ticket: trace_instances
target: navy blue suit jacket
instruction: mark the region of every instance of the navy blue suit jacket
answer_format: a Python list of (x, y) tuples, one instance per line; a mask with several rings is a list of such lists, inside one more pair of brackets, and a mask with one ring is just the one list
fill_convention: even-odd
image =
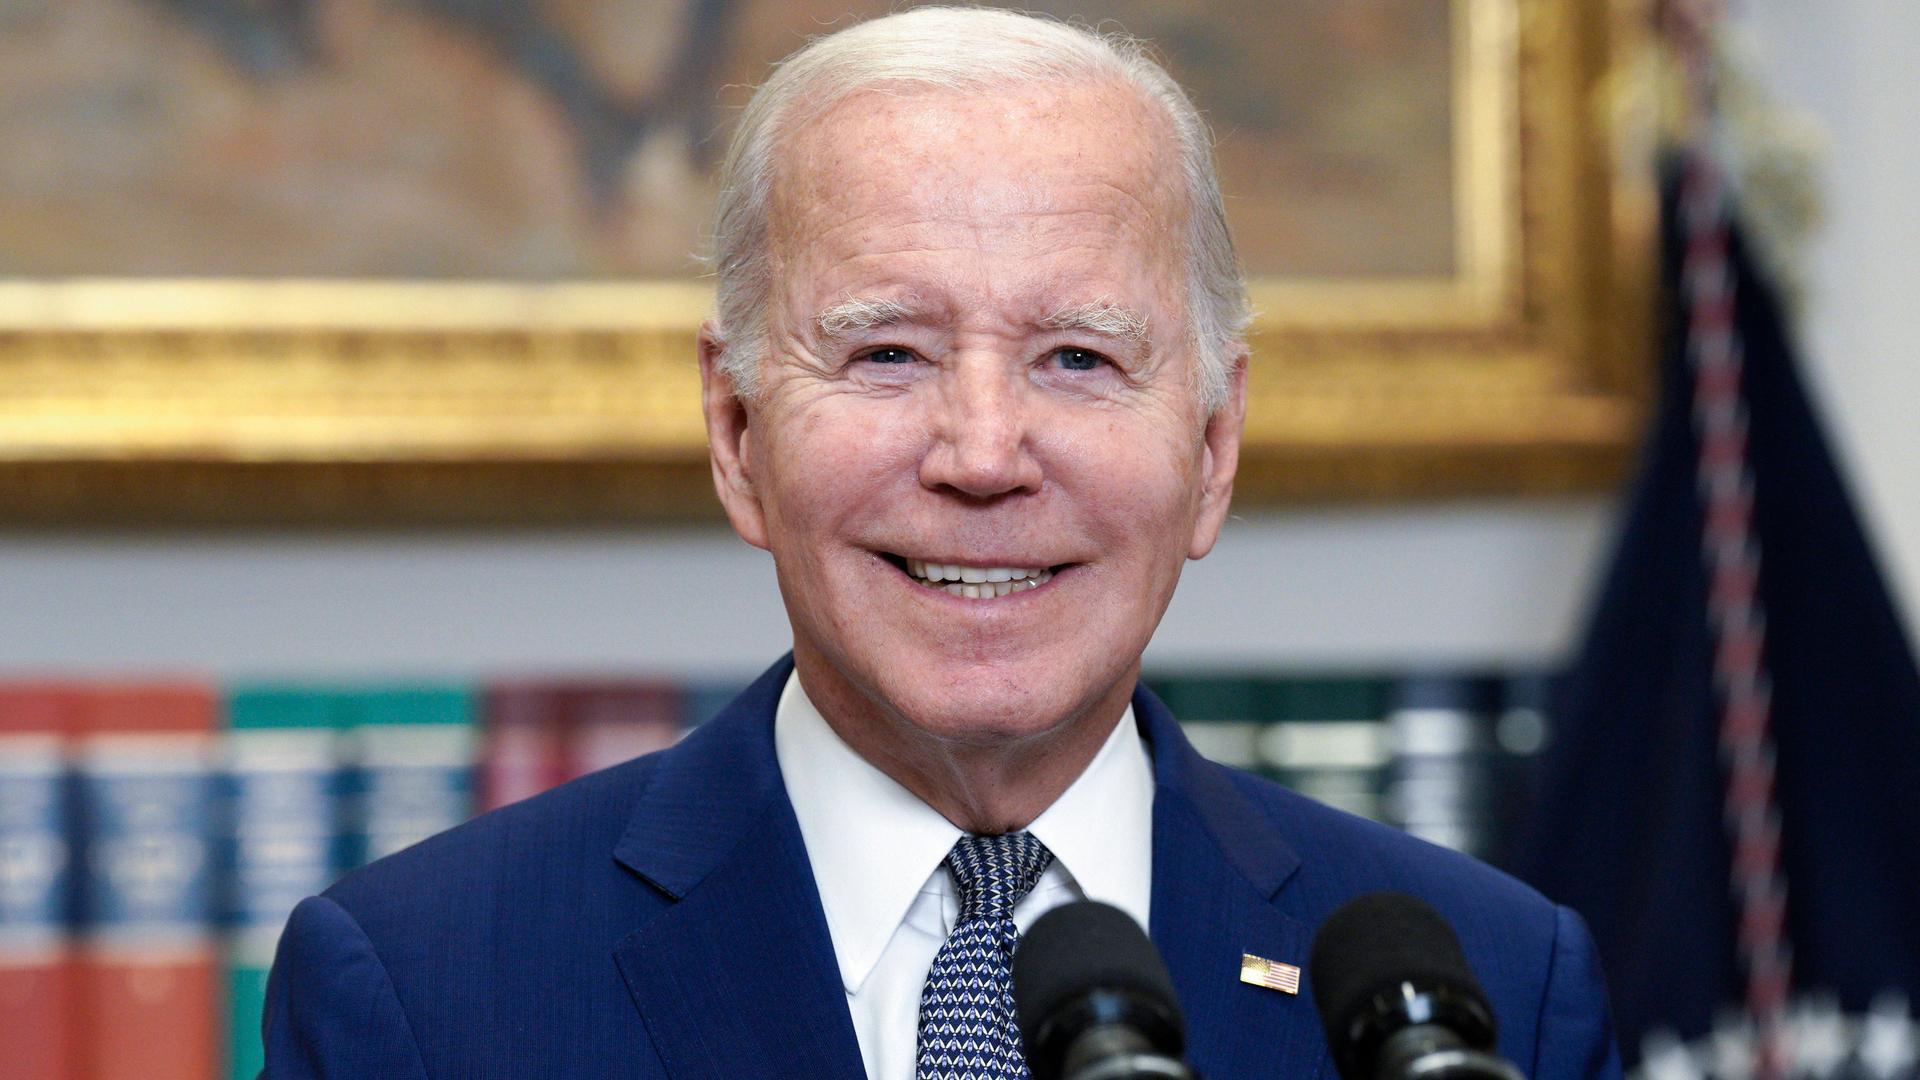
[[(775, 760), (771, 721), (791, 660), (775, 665), (724, 712), (672, 749), (635, 760), (490, 814), (360, 870), (296, 909), (282, 939), (269, 985), (265, 1032), (269, 1080), (317, 1077), (433, 1080), (860, 1078), (864, 1071), (810, 863)], [(1618, 1080), (1619, 1069), (1594, 952), (1580, 919), (1511, 879), (1468, 859), (1199, 758), (1159, 700), (1140, 689), (1132, 704), (1155, 761), (1151, 935), (1166, 960), (1190, 1028), (1190, 1060), (1212, 1080), (1263, 1077), (1333, 1080), (1335, 1076), (1311, 1001), (1238, 981), (1242, 952), (1303, 965), (1314, 929), (1342, 901), (1367, 890), (1398, 889), (1426, 898), (1454, 925), (1499, 1017), (1501, 1051), (1534, 1080)]]

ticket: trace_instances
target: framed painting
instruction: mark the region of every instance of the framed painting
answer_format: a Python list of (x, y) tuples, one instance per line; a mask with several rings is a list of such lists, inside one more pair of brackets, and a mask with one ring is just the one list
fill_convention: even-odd
[[(712, 296), (697, 261), (717, 158), (749, 86), (809, 36), (898, 5), (884, 0), (13, 0), (0, 8), (0, 523), (458, 523), (612, 522), (712, 514), (693, 338)], [(1621, 0), (1052, 0), (1020, 5), (1149, 38), (1213, 123), (1230, 218), (1258, 311), (1241, 498), (1255, 502), (1580, 490), (1615, 478), (1643, 407), (1652, 209), (1644, 177), (1621, 159), (1602, 93), (1638, 47), (1639, 11)]]

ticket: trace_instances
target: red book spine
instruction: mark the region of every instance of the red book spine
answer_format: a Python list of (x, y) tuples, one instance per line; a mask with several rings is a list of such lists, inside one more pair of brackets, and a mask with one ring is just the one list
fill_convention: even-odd
[(217, 713), (215, 694), (207, 687), (179, 685), (122, 685), (89, 689), (78, 712), (77, 779), (86, 834), (82, 897), (83, 932), (78, 967), (83, 1077), (87, 1080), (209, 1080), (219, 1067), (216, 1034), (217, 955), (214, 938), (214, 729)]
[(0, 1059), (0, 1074), (10, 1080), (66, 1080), (75, 1075), (77, 1040), (70, 911), (74, 828), (67, 796), (67, 741), (75, 693), (69, 688), (49, 684), (0, 686)]
[(571, 740), (568, 748), (569, 778), (582, 776), (670, 746), (683, 734), (683, 710), (678, 686), (662, 682), (635, 681), (578, 685), (569, 696), (568, 712), (571, 723)]
[(569, 778), (566, 753), (565, 710), (566, 691), (559, 684), (527, 681), (495, 684), (487, 689), (483, 698), (484, 743), (479, 781), (481, 810), (492, 810), (543, 792)]

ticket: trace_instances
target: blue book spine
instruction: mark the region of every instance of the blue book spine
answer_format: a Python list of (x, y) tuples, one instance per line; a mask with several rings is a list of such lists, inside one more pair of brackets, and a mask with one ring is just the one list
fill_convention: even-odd
[[(86, 1074), (94, 1080), (144, 1080), (153, 1076), (213, 1076), (221, 1056), (216, 1041), (217, 950), (214, 939), (217, 815), (210, 694), (147, 695), (109, 692), (98, 695), (94, 733), (83, 738), (77, 758), (83, 836), (80, 1012)], [(149, 730), (111, 730), (123, 718), (130, 724), (150, 718)], [(154, 730), (191, 720), (200, 730)]]
[(58, 960), (65, 945), (72, 872), (65, 758), (59, 733), (0, 735), (0, 965), (13, 966)]
[(210, 831), (218, 813), (209, 739), (199, 734), (137, 734), (94, 735), (86, 744), (79, 771), (80, 801), (85, 816), (86, 850), (83, 912), (89, 938), (97, 945), (169, 951), (181, 946), (198, 947), (208, 939), (210, 918), (215, 909), (215, 854)]
[[(70, 955), (69, 920), (74, 860), (71, 849), (71, 825), (65, 754), (62, 733), (50, 724), (47, 730), (0, 731), (0, 1055), (10, 1062), (0, 1072), (11, 1080), (64, 1080), (71, 1075), (76, 1035)], [(0, 713), (7, 712), (10, 702), (0, 701)]]

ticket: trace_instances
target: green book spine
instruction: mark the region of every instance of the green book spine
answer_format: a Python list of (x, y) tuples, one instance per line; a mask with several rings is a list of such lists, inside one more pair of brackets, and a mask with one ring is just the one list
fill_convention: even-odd
[(1497, 832), (1496, 793), (1498, 757), (1493, 740), (1501, 687), (1498, 680), (1480, 673), (1440, 671), (1407, 673), (1400, 678), (1393, 689), (1390, 718), (1393, 752), (1388, 797), (1395, 823), (1412, 835), (1483, 858), (1492, 852)]
[(1148, 684), (1161, 698), (1200, 754), (1209, 759), (1235, 768), (1252, 769), (1258, 768), (1257, 742), (1260, 728), (1257, 680), (1232, 675), (1195, 673), (1151, 679)]
[(1357, 675), (1303, 675), (1268, 680), (1264, 695), (1266, 724), (1258, 747), (1265, 771), (1297, 792), (1336, 808), (1376, 820), (1385, 819), (1384, 789), (1390, 753), (1384, 721), (1387, 684), (1383, 679)]

